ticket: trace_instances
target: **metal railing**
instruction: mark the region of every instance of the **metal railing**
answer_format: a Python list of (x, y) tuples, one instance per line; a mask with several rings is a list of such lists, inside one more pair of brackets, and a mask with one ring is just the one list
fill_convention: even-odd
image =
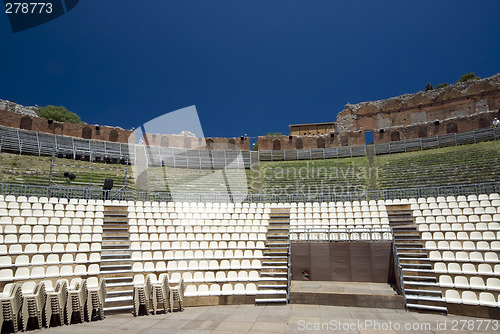
[(370, 228), (362, 227), (345, 228), (337, 227), (326, 227), (322, 228), (290, 228), (290, 238), (292, 242), (303, 241), (307, 241), (309, 242), (314, 241), (318, 242), (325, 241), (334, 242), (381, 241), (385, 241), (392, 240), (393, 236), (390, 227), (374, 227)]
[[(469, 144), (500, 139), (500, 127), (496, 127), (470, 131), (470, 132), (455, 133), (423, 138), (410, 139), (370, 145), (372, 146), (376, 155), (395, 153), (402, 153), (410, 151), (417, 151), (445, 147)], [(357, 157), (366, 155), (366, 145), (338, 147), (319, 149), (306, 149), (277, 151), (265, 150), (259, 150), (258, 161), (282, 161), (305, 160)]]
[(396, 243), (394, 234), (393, 233), (392, 244), (393, 250), (393, 254), (395, 259), (396, 273), (399, 281), (399, 285), (398, 287), (403, 297), (405, 308), (406, 310), (407, 308), (407, 303), (406, 294), (404, 286), (404, 281), (401, 263), (400, 265), (399, 255), (397, 251)]
[[(80, 138), (45, 133), (0, 126), (0, 151), (14, 153), (36, 155), (50, 155), (54, 152), (59, 152), (62, 156), (73, 159), (78, 159), (90, 155), (92, 151), (97, 159), (114, 162), (135, 161), (136, 149), (144, 147), (147, 163), (151, 166), (165, 166), (177, 168), (204, 169), (242, 168), (250, 168), (251, 164), (260, 161), (284, 161), (326, 159), (366, 156), (367, 145), (337, 147), (320, 149), (306, 149), (273, 151), (261, 150), (256, 152), (250, 151), (189, 149), (139, 145)], [(460, 133), (455, 133), (431, 137), (396, 141), (388, 143), (372, 145), (375, 155), (405, 152), (476, 143), (500, 139), (500, 127), (496, 127)]]
[(420, 198), (446, 196), (476, 195), (483, 194), (500, 193), (500, 182), (488, 183), (418, 188), (380, 190), (346, 193), (282, 194), (244, 194), (190, 193), (151, 192), (120, 189), (107, 191), (103, 191), (102, 188), (93, 188), (71, 187), (61, 185), (57, 187), (37, 185), (16, 184), (0, 183), (0, 195), (12, 195), (39, 196), (65, 198), (103, 199), (141, 201), (184, 202), (233, 202), (231, 201), (254, 203), (286, 203), (321, 202), (359, 201)]

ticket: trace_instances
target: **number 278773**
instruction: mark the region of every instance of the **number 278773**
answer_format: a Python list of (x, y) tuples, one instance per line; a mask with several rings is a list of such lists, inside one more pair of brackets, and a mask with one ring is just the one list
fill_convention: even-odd
[(5, 13), (8, 14), (51, 14), (53, 10), (52, 3), (36, 2), (6, 2), (5, 5)]

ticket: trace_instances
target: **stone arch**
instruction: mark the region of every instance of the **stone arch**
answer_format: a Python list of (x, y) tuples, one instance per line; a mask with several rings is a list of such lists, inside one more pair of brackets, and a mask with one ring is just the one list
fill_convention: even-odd
[(400, 132), (398, 131), (392, 131), (391, 134), (391, 141), (397, 141), (401, 140), (400, 137)]
[(213, 148), (213, 146), (214, 144), (212, 139), (207, 139), (206, 142), (206, 146), (208, 150), (212, 150)]
[(162, 136), (161, 139), (161, 146), (164, 147), (168, 147), (169, 145), (169, 140), (168, 136)]
[(87, 139), (91, 139), (92, 137), (92, 128), (88, 126), (87, 126), (82, 129), (82, 138)]
[(486, 128), (490, 126), (490, 121), (485, 117), (480, 117), (478, 120), (478, 127), (481, 128)]
[(191, 138), (187, 137), (185, 137), (183, 141), (184, 147), (186, 149), (192, 148), (191, 147)]
[(296, 150), (297, 149), (303, 149), (303, 139), (301, 138), (296, 138), (295, 143)]
[(20, 121), (20, 129), (31, 130), (32, 128), (32, 118), (28, 116), (23, 116)]
[(273, 142), (273, 150), (281, 150), (281, 143), (279, 139), (274, 139)]
[(229, 139), (228, 141), (228, 145), (230, 150), (235, 150), (236, 148), (235, 140), (233, 139)]
[(418, 135), (419, 138), (423, 138), (427, 137), (427, 128), (423, 126), (421, 127), (419, 127), (417, 131)]
[(446, 124), (446, 132), (449, 133), (457, 133), (458, 131), (458, 127), (456, 123), (454, 122), (450, 122)]
[(317, 147), (320, 148), (325, 148), (325, 139), (322, 137), (318, 137), (317, 140)]
[(118, 131), (116, 129), (112, 129), (110, 132), (109, 137), (109, 141), (113, 142), (117, 142), (118, 138)]

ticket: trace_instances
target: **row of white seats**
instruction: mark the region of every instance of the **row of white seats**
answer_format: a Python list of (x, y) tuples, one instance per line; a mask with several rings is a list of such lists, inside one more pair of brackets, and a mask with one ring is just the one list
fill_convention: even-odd
[(447, 264), (443, 262), (435, 262), (433, 267), (435, 273), (444, 274), (455, 274), (459, 275), (463, 274), (472, 275), (481, 275), (500, 276), (500, 264), (495, 265), (493, 270), (492, 265), (485, 263), (481, 263), (477, 265), (477, 269), (475, 264), (471, 263), (465, 263), (463, 264), (451, 262)]
[(129, 233), (266, 233), (267, 231), (266, 226), (198, 226), (151, 226), (143, 225), (137, 226), (132, 224), (129, 228)]
[(190, 214), (201, 214), (205, 213), (207, 214), (211, 213), (218, 214), (253, 214), (258, 215), (269, 214), (271, 211), (271, 209), (257, 208), (214, 208), (210, 207), (188, 208), (178, 208), (170, 207), (152, 206), (148, 207), (136, 206), (128, 206), (127, 209), (128, 212), (133, 212), (140, 213), (138, 212), (151, 213), (163, 213)]
[(478, 241), (482, 240), (489, 241), (500, 240), (500, 230), (496, 233), (492, 231), (474, 231), (466, 232), (468, 231), (454, 232), (451, 231), (445, 232), (437, 231), (439, 232), (422, 232), (421, 236), (422, 240), (448, 240), (446, 241), (461, 240), (465, 241), (467, 240)]
[(492, 293), (488, 292), (483, 292), (479, 293), (479, 298), (475, 291), (463, 291), (461, 297), (458, 291), (454, 290), (447, 290), (445, 294), (445, 298), (447, 303), (452, 303), (468, 305), (476, 305), (491, 307), (499, 307), (500, 303), (500, 295), (496, 298)]
[(366, 205), (364, 206), (349, 206), (327, 207), (321, 207), (311, 208), (313, 207), (305, 208), (291, 208), (290, 211), (291, 214), (308, 214), (331, 213), (338, 213), (361, 212), (386, 212), (387, 210), (386, 205), (372, 205), (370, 206)]
[[(169, 242), (178, 241), (251, 241), (266, 241), (266, 233), (214, 233), (187, 233), (189, 234), (181, 233), (160, 233), (162, 234), (154, 233), (132, 233), (130, 236), (130, 241), (171, 241)], [(92, 235), (96, 237), (96, 234)]]
[(81, 243), (77, 245), (76, 243), (69, 243), (65, 244), (59, 243), (51, 244), (45, 243), (40, 245), (34, 244), (26, 244), (23, 248), (23, 245), (17, 244), (13, 244), (8, 247), (4, 244), (0, 245), (0, 255), (30, 254), (43, 253), (43, 254), (58, 253), (76, 253), (101, 252), (101, 243)]
[(420, 224), (425, 223), (429, 224), (434, 223), (442, 224), (447, 223), (451, 224), (454, 223), (464, 224), (465, 223), (478, 223), (482, 222), (486, 223), (493, 222), (500, 222), (500, 214), (490, 215), (485, 214), (480, 216), (476, 215), (466, 216), (462, 215), (456, 216), (452, 215), (446, 216), (433, 216), (419, 217), (415, 217), (416, 224)]
[(51, 233), (49, 234), (20, 234), (18, 237), (18, 234), (12, 234), (0, 235), (0, 243), (7, 244), (24, 244), (33, 243), (37, 244), (46, 243), (79, 243), (102, 242), (102, 234), (92, 234), (88, 233), (84, 234), (57, 234)]
[(199, 270), (203, 271), (232, 270), (238, 270), (243, 269), (252, 270), (250, 269), (260, 270), (262, 267), (261, 261), (256, 259), (252, 260), (243, 260), (233, 259), (231, 260), (221, 260), (220, 262), (217, 260), (199, 260), (201, 261), (193, 260), (188, 261), (180, 260), (181, 261), (173, 260), (167, 262), (163, 261), (159, 261), (155, 263), (151, 261), (145, 262), (134, 262), (132, 266), (132, 272), (162, 272), (167, 271), (171, 272), (176, 271), (195, 271)]
[(411, 210), (422, 210), (431, 209), (429, 210), (438, 209), (451, 209), (460, 208), (458, 209), (467, 208), (483, 208), (485, 209), (491, 207), (496, 208), (500, 206), (500, 199), (489, 201), (490, 200), (477, 201), (473, 201), (469, 202), (465, 201), (461, 202), (451, 202), (431, 203), (411, 204)]
[(210, 250), (198, 250), (194, 251), (190, 250), (179, 250), (175, 251), (143, 251), (145, 252), (137, 251), (133, 251), (131, 255), (132, 261), (147, 261), (154, 260), (154, 261), (167, 260), (200, 259), (208, 260), (215, 259), (259, 259), (263, 258), (262, 250), (222, 250), (218, 250), (214, 251)]
[(461, 195), (456, 197), (452, 196), (443, 197), (445, 196), (431, 197), (425, 197), (416, 199), (411, 197), (408, 201), (409, 204), (416, 203), (432, 203), (451, 202), (474, 201), (489, 200), (493, 200), (500, 199), (500, 195), (496, 193), (492, 193), (490, 194), (470, 195), (464, 196), (466, 195)]
[(59, 211), (38, 209), (38, 210), (25, 209), (21, 210), (17, 209), (0, 209), (0, 217), (26, 217), (24, 218), (33, 217), (37, 218), (41, 217), (45, 217), (52, 218), (50, 217), (63, 218), (103, 218), (104, 216), (103, 212), (83, 211)]
[(44, 203), (46, 204), (38, 203), (33, 203), (25, 202), (21, 203), (15, 202), (6, 202), (0, 201), (0, 209), (9, 209), (32, 210), (42, 210), (65, 211), (87, 211), (100, 212), (104, 211), (104, 205), (86, 205), (76, 204), (78, 205), (70, 204), (60, 204)]
[(240, 219), (247, 220), (245, 219), (258, 220), (269, 220), (269, 214), (245, 214), (213, 213), (163, 213), (141, 212), (128, 212), (128, 218), (141, 219), (172, 219), (170, 220), (179, 219), (215, 219), (236, 220)]
[(129, 220), (129, 225), (133, 225), (162, 226), (192, 226), (193, 228), (197, 226), (268, 226), (269, 224), (268, 220), (231, 220), (209, 219), (177, 219), (173, 220), (167, 219), (137, 219), (133, 218)]
[(204, 283), (221, 282), (219, 283), (228, 282), (246, 282), (259, 281), (260, 277), (258, 271), (254, 270), (246, 271), (248, 270), (242, 270), (238, 271), (231, 271), (227, 272), (227, 276), (225, 271), (219, 271), (215, 272), (211, 271), (201, 271), (189, 272), (189, 271), (181, 273), (175, 272), (170, 275), (170, 281), (173, 283), (177, 283), (181, 280), (181, 276), (185, 283)]
[(418, 232), (437, 232), (439, 231), (444, 232), (451, 231), (455, 232), (466, 231), (500, 231), (500, 223), (493, 222), (491, 223), (467, 223), (463, 224), (457, 223), (450, 224), (448, 223), (444, 223), (440, 224), (436, 223), (429, 224), (423, 223), (418, 225)]
[(160, 242), (142, 242), (136, 241), (131, 243), (131, 250), (140, 250), (144, 251), (155, 250), (194, 250), (198, 249), (207, 250), (213, 250), (238, 249), (244, 250), (247, 249), (264, 249), (265, 247), (264, 241), (229, 241), (231, 242), (223, 241), (202, 241), (200, 242), (196, 241), (170, 242), (166, 241)]
[(294, 232), (289, 235), (291, 240), (303, 241), (312, 240), (325, 240), (335, 241), (339, 240), (341, 241), (346, 240), (344, 241), (369, 240), (392, 240), (392, 233), (388, 232), (384, 233), (376, 232), (367, 233), (369, 232), (357, 233), (358, 232), (350, 233), (316, 233), (318, 232), (302, 233)]
[(35, 217), (0, 217), (0, 224), (3, 225), (60, 225), (103, 225), (103, 218), (61, 218)]
[(12, 269), (0, 269), (0, 282), (8, 282), (24, 280), (37, 279), (61, 277), (83, 276), (90, 275), (100, 275), (100, 269), (99, 264), (91, 264), (87, 266), (82, 264), (74, 266), (70, 265), (64, 265), (61, 267), (55, 265), (46, 267), (41, 266), (37, 267), (20, 267), (15, 270), (15, 275)]
[(388, 216), (387, 212), (337, 212), (335, 213), (308, 213), (290, 214), (290, 219), (344, 219), (373, 218), (387, 218)]
[(476, 250), (481, 251), (500, 251), (500, 241), (490, 241), (492, 242), (484, 241), (453, 241), (449, 242), (445, 240), (441, 240), (436, 243), (435, 241), (425, 241), (425, 248), (428, 250), (449, 250), (462, 251), (460, 250), (468, 251), (472, 251)]
[(476, 276), (470, 277), (470, 283), (467, 277), (463, 276), (455, 276), (454, 281), (451, 276), (445, 275), (439, 275), (439, 285), (443, 288), (469, 289), (478, 290), (487, 290), (496, 292), (500, 292), (500, 279), (492, 277), (486, 279), (486, 285), (482, 277), (478, 277)]
[(21, 203), (25, 202), (32, 203), (39, 203), (46, 204), (44, 203), (58, 204), (89, 205), (87, 204), (98, 205), (104, 205), (106, 201), (102, 200), (95, 200), (79, 199), (73, 198), (68, 200), (67, 198), (56, 198), (52, 197), (50, 198), (42, 196), (41, 197), (35, 196), (19, 196), (9, 195), (3, 196), (5, 195), (0, 195), (0, 201), (11, 202), (16, 202)]
[(453, 215), (457, 220), (464, 218), (460, 216), (464, 216), (468, 219), (478, 219), (479, 215), (481, 217), (487, 218), (488, 216), (492, 219), (497, 218), (500, 209), (490, 207), (486, 209), (482, 208), (470, 209), (455, 209), (451, 210), (449, 209), (417, 210), (413, 210), (412, 213), (414, 217), (442, 216), (448, 217)]
[(451, 251), (443, 251), (442, 253), (439, 251), (431, 251), (429, 254), (429, 259), (432, 261), (442, 261), (473, 262), (477, 262), (481, 263), (483, 262), (492, 263), (496, 263), (500, 261), (496, 252), (485, 252), (483, 258), (483, 253), (475, 251), (470, 252), (470, 253), (462, 251), (455, 252)]
[(371, 219), (365, 219), (333, 219), (311, 220), (290, 220), (290, 225), (296, 226), (299, 225), (310, 225), (315, 226), (313, 225), (324, 226), (389, 226), (389, 220), (386, 218), (379, 219), (375, 218)]
[(0, 268), (27, 266), (53, 265), (56, 264), (76, 264), (93, 263), (97, 263), (101, 261), (101, 257), (100, 253), (90, 253), (90, 256), (88, 258), (86, 253), (78, 253), (75, 258), (72, 254), (63, 254), (60, 258), (58, 254), (48, 254), (46, 258), (45, 255), (39, 254), (33, 255), (31, 258), (27, 255), (19, 255), (15, 257), (14, 263), (11, 256), (0, 256)]
[(93, 226), (89, 225), (84, 226), (76, 225), (58, 225), (50, 225), (46, 226), (42, 225), (6, 225), (4, 226), (0, 225), (0, 234), (35, 234), (52, 233), (75, 234), (88, 233), (93, 234), (91, 233), (103, 234), (103, 227), (100, 225)]
[(233, 288), (233, 284), (227, 283), (222, 285), (222, 289), (219, 284), (211, 284), (210, 287), (206, 284), (202, 284), (197, 287), (194, 285), (187, 285), (184, 294), (185, 297), (192, 297), (215, 296), (243, 295), (257, 295), (257, 286), (253, 283), (249, 283), (245, 285), (241, 283), (236, 283)]

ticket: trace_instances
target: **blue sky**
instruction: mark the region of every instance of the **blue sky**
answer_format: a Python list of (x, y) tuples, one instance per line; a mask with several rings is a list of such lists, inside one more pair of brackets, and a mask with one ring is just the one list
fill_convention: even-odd
[(2, 74), (0, 97), (28, 105), (63, 105), (91, 124), (114, 125), (130, 129), (170, 111), (195, 105), (206, 136), (256, 136), (271, 132), (288, 133), (288, 124), (333, 121), (345, 104), (385, 98), (423, 90), (427, 83), (455, 82), (463, 73), (473, 72), (484, 78), (500, 72), (500, 1), (390, 1), (276, 0), (270, 1), (224, 0), (148, 0), (82, 0), (73, 10), (46, 24), (18, 33), (12, 33), (6, 15), (0, 12), (0, 33)]

